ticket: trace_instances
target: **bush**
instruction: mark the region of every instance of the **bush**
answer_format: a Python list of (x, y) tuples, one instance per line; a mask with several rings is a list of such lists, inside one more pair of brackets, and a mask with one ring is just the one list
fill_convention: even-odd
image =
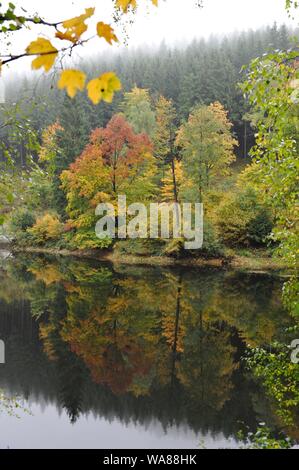
[(186, 250), (184, 246), (186, 240), (182, 239), (177, 239), (169, 240), (166, 244), (163, 254), (173, 257), (178, 258), (183, 258), (189, 256), (199, 258), (199, 257), (206, 258), (213, 258), (220, 257), (224, 256), (224, 251), (222, 246), (220, 242), (217, 237), (215, 229), (213, 225), (209, 220), (205, 219), (203, 228), (204, 232), (203, 240), (203, 244), (202, 248), (195, 250)]
[(272, 231), (273, 225), (273, 219), (271, 211), (266, 206), (261, 203), (255, 190), (250, 188), (243, 191), (227, 195), (223, 200), (219, 208), (216, 212), (216, 222), (220, 239), (229, 246), (257, 246), (265, 244)]
[(217, 231), (211, 221), (204, 219), (204, 234), (203, 247), (199, 252), (200, 256), (213, 257), (220, 257), (224, 255), (223, 247), (217, 235)]
[(76, 233), (70, 233), (66, 235), (69, 241), (69, 249), (83, 249), (87, 250), (96, 249), (104, 249), (108, 248), (112, 245), (112, 241), (110, 238), (100, 239), (96, 236), (94, 229), (82, 229), (75, 232)]
[(48, 213), (38, 218), (37, 218), (36, 222), (33, 227), (28, 229), (27, 231), (30, 235), (35, 243), (42, 245), (48, 242), (54, 241), (59, 239), (62, 235), (63, 231), (63, 225), (60, 221), (57, 215)]
[(24, 209), (19, 209), (14, 212), (10, 220), (10, 229), (16, 237), (17, 239), (19, 231), (20, 232), (24, 232), (29, 228), (31, 228), (34, 224), (36, 220), (35, 216), (34, 215), (31, 211)]
[(144, 256), (161, 256), (165, 247), (165, 241), (161, 239), (128, 239), (122, 240), (116, 242), (114, 246), (114, 251), (119, 254), (125, 255)]

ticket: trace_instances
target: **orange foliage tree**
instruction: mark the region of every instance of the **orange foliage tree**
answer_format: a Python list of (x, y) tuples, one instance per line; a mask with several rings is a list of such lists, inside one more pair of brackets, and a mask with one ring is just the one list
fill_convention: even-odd
[[(136, 134), (121, 114), (114, 116), (105, 128), (98, 128), (92, 132), (89, 143), (81, 155), (61, 176), (62, 186), (66, 193), (68, 203), (67, 212), (70, 218), (71, 226), (77, 230), (85, 231), (84, 242), (85, 248), (94, 248), (95, 238), (94, 229), (96, 221), (95, 209), (98, 204), (104, 202), (116, 202), (118, 194), (125, 194), (129, 200), (149, 200), (155, 191), (154, 176), (156, 171), (155, 160), (152, 153), (152, 143), (146, 134)], [(86, 238), (92, 237), (91, 245)], [(78, 247), (83, 247), (80, 241)]]

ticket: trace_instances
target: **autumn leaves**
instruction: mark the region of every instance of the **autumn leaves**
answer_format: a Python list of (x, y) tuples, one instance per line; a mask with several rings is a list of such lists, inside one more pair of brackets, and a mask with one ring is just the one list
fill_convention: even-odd
[[(86, 87), (90, 100), (96, 105), (102, 100), (108, 102), (112, 102), (115, 91), (119, 91), (121, 88), (121, 83), (117, 76), (112, 72), (108, 72), (98, 77), (89, 81)], [(62, 72), (58, 84), (58, 88), (61, 89), (65, 88), (69, 96), (73, 98), (78, 91), (84, 91), (86, 80), (86, 74), (80, 70), (70, 69)]]
[(121, 83), (117, 76), (112, 72), (107, 72), (99, 77), (92, 80), (87, 84), (88, 95), (93, 104), (98, 104), (102, 100), (108, 102), (112, 102), (115, 91), (119, 91), (121, 88)]
[[(26, 55), (37, 55), (32, 64), (32, 68), (37, 69), (44, 68), (45, 72), (49, 72), (53, 67), (60, 52), (68, 50), (72, 51), (73, 47), (83, 44), (82, 36), (88, 29), (86, 21), (94, 16), (95, 8), (87, 8), (83, 14), (60, 23), (56, 28), (55, 38), (63, 41), (67, 41), (69, 44), (60, 50), (52, 45), (51, 41), (42, 37), (30, 43), (26, 49)], [(121, 83), (117, 76), (112, 72), (105, 73), (98, 77), (94, 78), (87, 83), (87, 76), (83, 71), (75, 69), (67, 69), (62, 71), (58, 83), (58, 89), (65, 89), (68, 95), (72, 98), (79, 92), (86, 90), (89, 98), (95, 105), (103, 100), (110, 103), (113, 99), (115, 92), (121, 90)], [(106, 40), (109, 45), (119, 41), (113, 29), (110, 25), (101, 21), (96, 24), (97, 36)], [(134, 10), (137, 6), (137, 0), (115, 0), (115, 6), (124, 13), (128, 12), (130, 8)], [(157, 6), (158, 0), (151, 0), (152, 3)]]
[(25, 52), (29, 55), (37, 55), (37, 57), (33, 60), (32, 65), (32, 69), (38, 69), (43, 67), (47, 73), (53, 66), (55, 62), (56, 58), (58, 54), (58, 50), (53, 46), (49, 40), (42, 38), (38, 38), (37, 40), (30, 43)]
[[(102, 99), (111, 103), (115, 91), (121, 90), (121, 83), (113, 71), (91, 80), (86, 86), (89, 98), (94, 104), (98, 104)], [(40, 37), (29, 45), (26, 50), (27, 55), (37, 55), (32, 64), (33, 69), (43, 68), (47, 72), (53, 67), (57, 58), (59, 51), (52, 44), (49, 40)], [(59, 29), (56, 34), (56, 38), (64, 41), (68, 41), (75, 45), (80, 41), (82, 35), (88, 28), (85, 21), (94, 15), (95, 8), (87, 8), (85, 13), (79, 16), (63, 22), (61, 25), (64, 30)], [(78, 91), (83, 91), (86, 84), (86, 74), (80, 70), (72, 69), (63, 70), (57, 85), (61, 89), (66, 89), (68, 95), (72, 98), (76, 95)], [(99, 37), (104, 38), (110, 45), (113, 41), (117, 42), (118, 40), (112, 28), (103, 22), (97, 23), (97, 33)]]

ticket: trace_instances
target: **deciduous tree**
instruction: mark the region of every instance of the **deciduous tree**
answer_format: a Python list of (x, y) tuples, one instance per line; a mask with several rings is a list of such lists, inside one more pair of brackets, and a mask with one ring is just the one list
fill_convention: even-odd
[(199, 196), (201, 202), (203, 199), (203, 191), (210, 186), (215, 176), (226, 174), (229, 166), (235, 160), (234, 151), (234, 147), (238, 144), (231, 132), (232, 125), (227, 116), (227, 113), (219, 101), (208, 106), (197, 106), (190, 115), (187, 123), (183, 124), (178, 133), (177, 140), (177, 144), (180, 148), (185, 172), (197, 187)]

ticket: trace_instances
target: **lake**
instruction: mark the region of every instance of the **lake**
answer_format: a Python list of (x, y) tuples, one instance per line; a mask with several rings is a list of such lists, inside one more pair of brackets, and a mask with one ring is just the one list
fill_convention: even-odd
[(281, 336), (289, 321), (281, 302), (282, 279), (263, 273), (245, 273), (227, 270), (146, 267), (105, 264), (71, 258), (19, 255), (14, 258), (5, 253), (0, 260), (0, 338), (5, 344), (6, 363), (0, 365), (0, 388), (6, 396), (17, 400), (20, 406), (11, 415), (1, 408), (0, 420), (1, 424), (0, 448), (142, 448), (165, 449), (238, 447), (239, 430), (255, 431), (260, 422), (276, 422), (271, 404), (261, 383), (257, 382), (246, 369), (242, 359), (247, 347), (267, 345)]

